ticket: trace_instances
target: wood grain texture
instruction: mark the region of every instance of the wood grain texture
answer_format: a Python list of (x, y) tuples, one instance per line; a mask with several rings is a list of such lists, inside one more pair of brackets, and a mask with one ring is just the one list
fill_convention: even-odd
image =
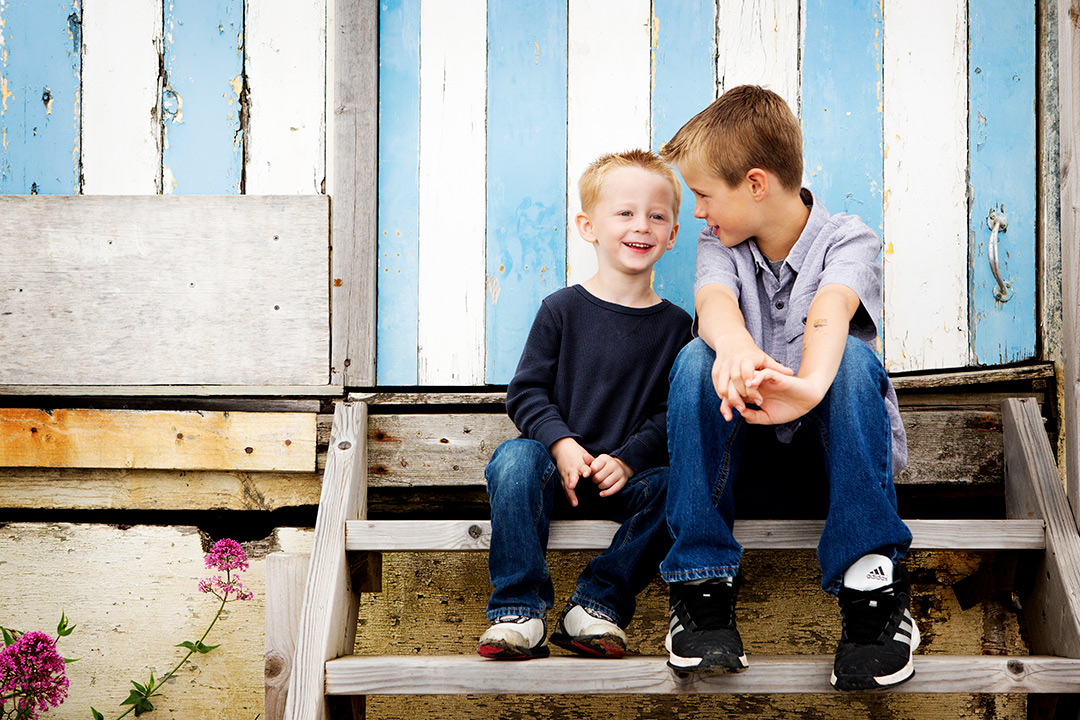
[[(750, 656), (751, 670), (735, 675), (694, 676), (681, 681), (666, 665), (663, 657), (623, 657), (617, 673), (595, 673), (595, 661), (585, 658), (561, 657), (532, 662), (500, 663), (469, 656), (353, 656), (328, 662), (326, 668), (328, 694), (531, 694), (576, 693), (580, 694), (725, 693), (836, 693), (828, 683), (834, 656)], [(997, 693), (1072, 692), (1080, 680), (1080, 660), (1042, 656), (998, 657), (976, 656), (917, 656), (915, 677), (889, 691), (896, 693), (939, 693), (972, 692)]]
[(485, 0), (464, 0), (455, 3), (421, 2), (420, 13), (420, 111), (420, 147), (418, 313), (418, 380), (421, 385), (478, 385), (484, 382), (484, 338), (485, 318), (484, 245), (486, 213), (485, 140), (487, 18)]
[(333, 150), (328, 192), (331, 196), (332, 280), (331, 285), (332, 331), (331, 381), (343, 385), (366, 386), (375, 385), (377, 161), (378, 51), (379, 3), (374, 1), (329, 0), (334, 10), (333, 25), (328, 28), (328, 40), (332, 39), (333, 72), (326, 81), (332, 90), (332, 111), (328, 115), (327, 135), (332, 140)]
[(1063, 342), (1061, 350), (1064, 357), (1063, 375), (1065, 435), (1066, 458), (1065, 463), (1068, 486), (1068, 495), (1076, 522), (1080, 526), (1080, 357), (1075, 349), (1080, 346), (1080, 228), (1080, 0), (1072, 0), (1058, 8), (1058, 22), (1060, 169), (1061, 274)]
[(258, 397), (285, 398), (320, 397), (342, 397), (345, 392), (342, 385), (309, 386), (286, 386), (264, 385), (255, 386), (235, 385), (137, 385), (120, 386), (110, 385), (14, 385), (0, 384), (0, 396), (24, 397), (28, 396), (136, 398), (189, 398), (206, 397), (225, 398), (242, 396), (247, 398)]
[(10, 467), (148, 468), (165, 469), (275, 471), (313, 472), (315, 468), (316, 416), (312, 414), (289, 413), (171, 412), (164, 411), (0, 409), (0, 464)]
[(323, 192), (325, 176), (325, 113), (326, 79), (325, 66), (326, 0), (246, 0), (244, 21), (245, 43), (245, 68), (250, 95), (250, 122), (246, 130), (247, 155), (244, 191), (249, 194), (318, 194)]
[(892, 1), (884, 5), (884, 182), (886, 190), (884, 215), (885, 367), (891, 371), (963, 367), (969, 364), (967, 201), (967, 107), (967, 35), (966, 2), (951, 0), (929, 6)]
[(651, 72), (650, 67), (651, 17), (649, 0), (569, 0), (568, 19), (567, 180), (567, 285), (584, 282), (597, 270), (595, 250), (578, 235), (574, 218), (580, 210), (578, 179), (587, 166), (601, 154), (649, 146)]
[(57, 194), (78, 193), (80, 188), (81, 84), (82, 49), (80, 0), (70, 2), (7, 2), (0, 6), (0, 157), (0, 194)]
[[(394, 552), (407, 551), (469, 550), (480, 551), (488, 549), (491, 536), (490, 521), (352, 521), (346, 523), (346, 549)], [(1037, 520), (905, 520), (913, 535), (912, 548), (918, 550), (936, 549), (959, 550), (1042, 550), (1045, 546), (1044, 522)], [(739, 520), (734, 530), (736, 540), (746, 549), (792, 550), (816, 548), (824, 526), (824, 521)], [(609, 521), (552, 521), (548, 550), (605, 549), (609, 544), (619, 524)]]
[(273, 553), (266, 557), (265, 565), (266, 581), (264, 642), (265, 646), (264, 663), (265, 691), (264, 712), (267, 720), (281, 720), (284, 716), (289, 681), (300, 624), (303, 596), (310, 559), (308, 555), (279, 553)]
[(83, 55), (81, 100), (82, 118), (81, 158), (84, 195), (153, 195), (161, 192), (161, 92), (159, 55), (162, 51), (163, 9), (161, 0), (84, 0), (82, 29)]
[(1034, 652), (1080, 658), (1080, 541), (1038, 408), (1032, 400), (1007, 400), (1002, 405), (1005, 422), (1006, 482), (1006, 511), (1010, 518), (1037, 518), (1045, 521), (1047, 548), (1034, 572), (1034, 584), (1023, 605)]
[(717, 4), (717, 73), (717, 95), (740, 84), (756, 84), (769, 88), (781, 96), (798, 117), (800, 109), (800, 0), (726, 0)]
[(366, 452), (366, 405), (341, 403), (336, 406), (334, 421), (315, 530), (294, 659), (293, 672), (290, 678), (285, 718), (312, 720), (327, 717), (328, 711), (323, 690), (323, 662), (350, 652), (355, 641), (358, 599), (353, 592), (345, 552), (345, 521), (366, 519), (367, 485), (363, 462)]
[(6, 254), (0, 277), (0, 383), (36, 385), (147, 385), (151, 384), (326, 385), (329, 353), (327, 198), (303, 198), (220, 196), (180, 197), (4, 197), (0, 200), (0, 241)]

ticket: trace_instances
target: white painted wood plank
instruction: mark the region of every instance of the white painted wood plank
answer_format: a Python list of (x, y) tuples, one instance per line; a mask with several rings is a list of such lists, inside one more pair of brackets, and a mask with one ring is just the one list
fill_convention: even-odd
[(316, 194), (322, 192), (325, 176), (326, 38), (326, 0), (248, 0), (245, 11), (245, 66), (250, 94), (250, 117), (245, 136), (247, 156), (245, 192), (249, 194)]
[(719, 0), (717, 10), (717, 97), (730, 88), (743, 84), (755, 84), (762, 85), (778, 93), (798, 116), (800, 103), (800, 80), (799, 69), (800, 47), (800, 0)]
[(455, 3), (423, 2), (421, 6), (420, 137), (418, 350), (419, 384), (474, 385), (484, 383), (486, 177), (484, 160), (486, 152), (486, 0), (464, 0)]
[(650, 147), (651, 23), (651, 5), (649, 0), (569, 0), (567, 160), (568, 192), (567, 284), (579, 283), (594, 275), (596, 268), (595, 250), (578, 235), (574, 218), (579, 211), (578, 178), (591, 161), (603, 153)]
[[(329, 694), (649, 694), (724, 693), (836, 693), (829, 683), (834, 656), (771, 656), (751, 655), (749, 672), (725, 675), (694, 675), (682, 681), (666, 666), (665, 657), (627, 656), (618, 661), (617, 671), (598, 673), (595, 659), (576, 657), (553, 657), (537, 662), (500, 663), (473, 656), (400, 656), (352, 656), (331, 661), (326, 664), (326, 689)], [(916, 655), (913, 679), (888, 690), (903, 693), (1065, 693), (1074, 692), (1080, 680), (1080, 660), (1042, 656), (944, 656)]]
[(50, 196), (5, 196), (0, 199), (0, 244), (4, 255), (0, 277), (0, 384), (27, 385), (322, 385), (328, 382), (329, 340), (328, 273), (328, 200), (324, 197), (182, 196), (122, 197)]
[(966, 3), (960, 0), (937, 3), (915, 3), (886, 0), (884, 22), (884, 204), (885, 365), (890, 372), (966, 366), (969, 360), (968, 343), (967, 141), (967, 54)]
[(83, 0), (83, 18), (82, 145), (83, 194), (156, 194), (161, 192), (161, 137), (159, 55), (161, 51), (163, 14), (161, 0)]
[[(356, 521), (346, 523), (346, 550), (398, 551), (487, 550), (490, 542), (490, 521)], [(912, 549), (940, 549), (957, 550), (988, 549), (1037, 550), (1045, 547), (1044, 523), (1038, 519), (1028, 521), (1006, 520), (906, 520), (913, 535)], [(824, 526), (824, 521), (745, 520), (735, 523), (735, 538), (747, 549), (812, 549), (816, 547)], [(548, 550), (602, 549), (607, 547), (619, 524), (609, 521), (552, 521)]]
[(266, 577), (265, 612), (265, 651), (264, 655), (265, 671), (265, 716), (267, 720), (283, 720), (289, 680), (291, 676), (296, 642), (300, 627), (300, 619), (309, 563), (309, 555), (279, 553), (267, 555), (265, 567)]

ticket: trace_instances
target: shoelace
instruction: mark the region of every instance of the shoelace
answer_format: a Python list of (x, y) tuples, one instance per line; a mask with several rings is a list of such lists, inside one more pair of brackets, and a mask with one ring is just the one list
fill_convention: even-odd
[(707, 583), (699, 585), (685, 586), (682, 590), (681, 601), (692, 619), (695, 626), (702, 630), (710, 630), (730, 628), (734, 626), (734, 588), (726, 583)]
[(840, 592), (840, 604), (842, 620), (842, 636), (844, 641), (859, 644), (882, 644), (881, 637), (888, 625), (897, 605), (897, 597), (892, 591), (892, 585), (879, 590), (871, 591), (858, 591), (842, 588)]

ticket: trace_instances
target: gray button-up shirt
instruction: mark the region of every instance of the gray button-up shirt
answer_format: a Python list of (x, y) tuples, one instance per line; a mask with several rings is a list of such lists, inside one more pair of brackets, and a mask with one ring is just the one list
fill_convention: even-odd
[[(699, 235), (694, 295), (704, 286), (716, 283), (728, 286), (735, 292), (747, 329), (758, 346), (776, 360), (798, 373), (802, 357), (802, 340), (810, 304), (820, 286), (834, 283), (844, 285), (855, 292), (862, 303), (849, 325), (849, 334), (878, 351), (878, 325), (883, 309), (880, 254), (882, 249), (881, 239), (857, 216), (842, 213), (833, 215), (804, 187), (800, 195), (810, 210), (810, 216), (800, 236), (781, 266), (779, 278), (769, 269), (767, 260), (752, 239), (731, 248), (724, 247), (708, 227)], [(899, 412), (896, 395), (890, 381), (885, 400), (891, 424), (893, 471), (898, 473), (907, 463), (906, 436)], [(784, 442), (789, 442), (799, 422), (777, 426), (777, 437)]]

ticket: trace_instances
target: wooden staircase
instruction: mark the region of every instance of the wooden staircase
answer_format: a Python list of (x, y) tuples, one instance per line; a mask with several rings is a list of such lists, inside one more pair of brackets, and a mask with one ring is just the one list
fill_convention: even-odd
[[(832, 655), (751, 655), (751, 669), (739, 675), (678, 677), (667, 668), (663, 656), (626, 656), (597, 673), (598, 660), (567, 656), (517, 663), (483, 660), (464, 646), (458, 655), (353, 655), (359, 593), (380, 588), (381, 552), (483, 552), (488, 546), (491, 525), (485, 520), (367, 520), (369, 467), (367, 403), (358, 401), (339, 404), (336, 408), (312, 550), (289, 678), (284, 717), (294, 720), (330, 717), (336, 696), (409, 695), (689, 694), (694, 693), (783, 694), (836, 693), (829, 684)], [(1036, 401), (1029, 398), (1002, 402), (1007, 518), (968, 520), (910, 520), (914, 550), (987, 551), (1019, 555), (1020, 578), (1029, 569), (1032, 581), (1022, 600), (1033, 655), (917, 655), (915, 677), (892, 693), (1018, 693), (1059, 694), (1080, 692), (1080, 538), (1072, 521)], [(746, 521), (737, 522), (736, 535), (747, 550), (802, 550), (815, 548), (823, 523), (816, 521)], [(553, 522), (549, 550), (594, 550), (606, 547), (616, 524), (602, 521)], [(363, 701), (344, 704), (347, 713), (363, 714)], [(276, 594), (268, 575), (267, 615)], [(488, 454), (502, 438), (488, 437)], [(268, 701), (268, 719), (276, 717)]]

